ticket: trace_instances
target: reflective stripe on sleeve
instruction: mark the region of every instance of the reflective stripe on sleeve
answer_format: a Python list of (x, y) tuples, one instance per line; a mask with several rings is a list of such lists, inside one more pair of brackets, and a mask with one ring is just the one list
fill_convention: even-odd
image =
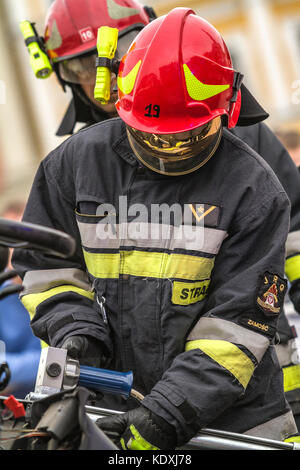
[(24, 295), (43, 292), (55, 287), (63, 285), (72, 285), (86, 291), (92, 291), (92, 287), (89, 281), (87, 273), (79, 269), (73, 268), (66, 268), (62, 269), (35, 270), (27, 272), (24, 277), (23, 284), (24, 289), (21, 295)]
[(286, 259), (285, 268), (285, 273), (291, 283), (295, 280), (300, 278), (300, 254), (296, 255)]
[(240, 383), (245, 388), (245, 390), (252, 376), (255, 367), (250, 358), (235, 345), (226, 341), (218, 340), (195, 340), (193, 341), (188, 341), (186, 345), (186, 351), (189, 351), (193, 349), (199, 349), (214, 360), (217, 363), (230, 372)]
[(93, 292), (86, 291), (71, 285), (65, 285), (63, 286), (56, 287), (44, 292), (40, 293), (24, 295), (21, 298), (22, 303), (29, 313), (32, 320), (36, 312), (36, 308), (43, 302), (53, 297), (62, 293), (72, 292), (85, 297), (93, 301), (94, 296)]
[(120, 274), (158, 278), (162, 279), (171, 278), (178, 278), (190, 280), (206, 279), (209, 278), (214, 264), (214, 258), (210, 258), (172, 253), (172, 254), (156, 252), (140, 251), (130, 250), (132, 251), (121, 251), (118, 253), (92, 253), (84, 250), (84, 257), (88, 271), (95, 277), (100, 278), (118, 278)]
[(268, 439), (273, 439), (278, 441), (282, 441), (293, 435), (297, 434), (297, 429), (292, 412), (293, 411), (287, 411), (289, 412), (280, 415), (245, 432), (243, 434), (251, 436), (259, 437), (263, 437), (268, 436)]
[(187, 339), (189, 341), (207, 339), (220, 340), (227, 341), (231, 343), (243, 345), (254, 355), (259, 363), (270, 344), (270, 343), (268, 338), (259, 333), (250, 330), (234, 323), (230, 321), (217, 318), (202, 317), (196, 324), (190, 333)]
[(284, 391), (287, 392), (292, 391), (296, 389), (300, 389), (300, 364), (296, 364), (298, 365), (287, 366), (289, 367), (283, 367), (284, 387)]

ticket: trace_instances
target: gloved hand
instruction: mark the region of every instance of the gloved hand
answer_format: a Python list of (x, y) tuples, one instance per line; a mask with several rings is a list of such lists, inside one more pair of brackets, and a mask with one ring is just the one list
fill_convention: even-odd
[(293, 282), (291, 287), (289, 291), (289, 295), (290, 299), (292, 302), (296, 311), (299, 313), (300, 313), (300, 280), (298, 280)]
[(175, 448), (177, 441), (175, 429), (163, 419), (141, 405), (140, 407), (121, 414), (115, 415), (108, 417), (101, 418), (96, 421), (97, 426), (103, 431), (107, 433), (108, 437), (117, 436), (120, 447), (126, 450), (167, 450)]
[(98, 368), (101, 367), (101, 361), (102, 357), (101, 344), (99, 341), (92, 337), (81, 335), (83, 336), (71, 336), (66, 339), (63, 343), (61, 347), (63, 349), (67, 349), (68, 353), (68, 356), (79, 361), (81, 365), (85, 365)]

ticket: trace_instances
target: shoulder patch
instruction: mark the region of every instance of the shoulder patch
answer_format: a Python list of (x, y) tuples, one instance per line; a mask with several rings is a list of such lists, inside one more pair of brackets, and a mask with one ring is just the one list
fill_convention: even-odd
[(266, 271), (263, 276), (257, 293), (256, 300), (258, 306), (264, 313), (268, 313), (277, 315), (281, 312), (283, 305), (285, 295), (287, 288), (287, 281), (279, 276), (278, 274), (273, 274)]

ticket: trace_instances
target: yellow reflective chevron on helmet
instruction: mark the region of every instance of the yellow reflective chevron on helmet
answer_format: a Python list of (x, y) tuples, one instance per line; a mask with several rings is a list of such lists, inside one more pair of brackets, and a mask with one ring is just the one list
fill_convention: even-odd
[(130, 94), (132, 91), (134, 87), (137, 76), (140, 66), (142, 62), (140, 59), (139, 61), (126, 76), (118, 76), (117, 83), (120, 90), (125, 94)]
[(140, 13), (141, 12), (137, 9), (131, 7), (127, 7), (120, 5), (116, 2), (113, 0), (107, 0), (107, 5), (108, 13), (111, 18), (115, 20), (117, 20), (125, 18), (129, 18), (130, 16), (139, 15)]
[(230, 84), (220, 85), (211, 85), (205, 84), (198, 80), (186, 64), (183, 64), (183, 68), (184, 72), (186, 85), (189, 96), (193, 99), (197, 101), (202, 101), (210, 98), (230, 88)]

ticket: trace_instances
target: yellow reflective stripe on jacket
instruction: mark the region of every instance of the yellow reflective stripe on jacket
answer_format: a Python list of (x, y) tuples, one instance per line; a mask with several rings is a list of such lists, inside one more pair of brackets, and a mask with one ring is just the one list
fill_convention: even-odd
[(286, 259), (285, 266), (285, 272), (290, 282), (292, 282), (297, 279), (300, 278), (300, 254), (297, 255), (289, 257), (291, 258)]
[(300, 364), (296, 364), (298, 365), (287, 366), (282, 368), (283, 372), (284, 382), (284, 391), (287, 392), (300, 388)]
[(190, 280), (198, 280), (202, 278), (209, 278), (214, 264), (214, 258), (209, 258), (173, 253), (169, 254), (165, 253), (142, 251), (121, 251), (118, 253), (93, 253), (83, 250), (86, 264), (89, 273), (98, 278), (118, 278), (120, 274), (125, 274), (135, 276), (141, 276), (159, 278), (180, 278)]
[(290, 443), (288, 442), (294, 443), (292, 442), (299, 443), (300, 443), (300, 437), (299, 435), (297, 436), (293, 436), (283, 440), (285, 441), (283, 442)]
[(94, 296), (93, 292), (86, 291), (71, 285), (65, 285), (56, 287), (44, 292), (35, 294), (30, 294), (22, 296), (21, 299), (22, 303), (29, 313), (31, 319), (34, 317), (37, 307), (43, 302), (56, 295), (66, 292), (74, 292), (78, 294), (93, 300)]
[(255, 368), (253, 363), (250, 358), (235, 345), (229, 342), (220, 340), (196, 340), (187, 342), (186, 347), (186, 351), (199, 348), (206, 354), (227, 370), (231, 372), (244, 388), (246, 388)]

